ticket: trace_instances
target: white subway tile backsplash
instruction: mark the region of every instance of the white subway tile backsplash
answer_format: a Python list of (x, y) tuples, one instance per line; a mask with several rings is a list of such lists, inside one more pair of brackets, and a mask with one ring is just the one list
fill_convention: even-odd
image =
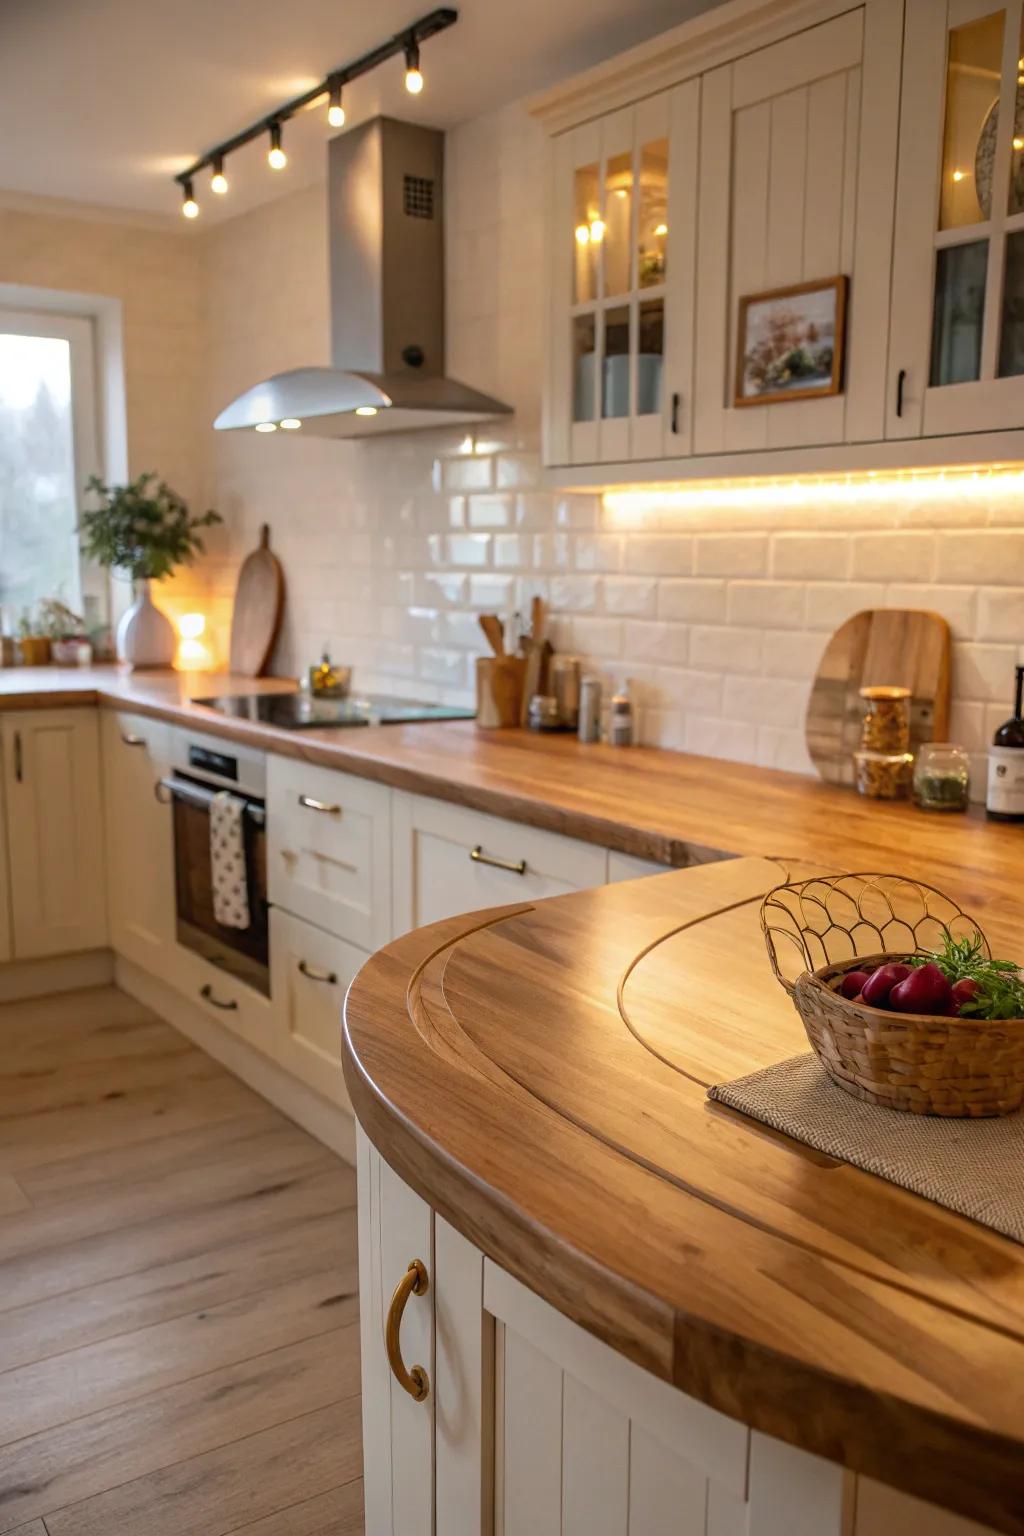
[(767, 575), (769, 540), (765, 534), (706, 535), (696, 536), (694, 543), (694, 572), (699, 576), (753, 577)]
[[(979, 640), (1024, 643), (1024, 588), (1017, 587), (982, 588), (978, 594), (978, 617), (976, 635)], [(1024, 579), (1023, 569), (1020, 578)]]
[(751, 582), (729, 582), (727, 593), (726, 618), (731, 624), (761, 627), (768, 626), (797, 629), (803, 627), (806, 604), (806, 595), (804, 586), (789, 583), (765, 581)]
[(490, 457), (480, 457), (470, 454), (466, 454), (441, 461), (441, 484), (443, 489), (450, 492), (469, 492), (490, 490), (494, 482), (494, 460)]
[(986, 529), (967, 532), (955, 531), (943, 533), (938, 542), (937, 579), (948, 582), (1020, 586), (1024, 580), (1024, 531), (1009, 531)]
[(1012, 698), (1017, 650), (1013, 645), (971, 644), (958, 645), (954, 659), (954, 687), (958, 698), (982, 701), (1004, 699), (1008, 701)]
[(515, 578), (510, 575), (494, 573), (474, 573), (469, 578), (470, 591), (469, 600), (474, 607), (486, 611), (504, 614), (512, 610), (514, 605), (515, 585)]
[(657, 622), (630, 621), (625, 625), (624, 640), (624, 651), (627, 656), (642, 662), (677, 665), (685, 663), (688, 659), (689, 633), (686, 627)]
[(619, 577), (605, 576), (602, 583), (604, 608), (606, 612), (626, 616), (654, 618), (657, 608), (657, 584), (655, 580), (635, 577)]
[(490, 553), (490, 535), (468, 534), (448, 535), (447, 548), (448, 564), (456, 566), (484, 566), (488, 564)]
[(759, 673), (762, 665), (762, 635), (757, 631), (719, 627), (696, 626), (691, 630), (690, 645), (690, 661), (693, 666), (705, 670), (724, 673)]
[(500, 529), (512, 527), (514, 519), (515, 504), (512, 497), (505, 495), (479, 495), (467, 497), (466, 512), (466, 523), (472, 529)]
[(722, 710), (725, 717), (752, 723), (795, 728), (802, 722), (807, 700), (808, 685), (795, 681), (733, 675), (725, 677)]
[[(619, 537), (603, 534), (580, 533), (573, 540), (573, 563), (577, 571), (604, 572), (618, 572), (623, 566), (623, 540)], [(634, 565), (628, 569), (637, 569)]]
[(658, 616), (665, 620), (712, 623), (726, 619), (726, 585), (724, 581), (708, 580), (682, 580), (670, 579), (659, 582)]
[(808, 585), (806, 619), (809, 628), (830, 631), (837, 628), (849, 618), (861, 611), (884, 606), (886, 588), (880, 584), (872, 585), (860, 583), (830, 583)]
[(850, 540), (846, 536), (838, 534), (814, 533), (781, 533), (772, 538), (771, 553), (771, 568), (773, 577), (781, 579), (840, 580), (848, 576), (851, 556)]
[(935, 559), (936, 539), (931, 532), (902, 532), (891, 529), (882, 532), (853, 535), (851, 573), (854, 579), (874, 581), (929, 582), (933, 579)]
[(631, 534), (625, 541), (625, 567), (627, 571), (646, 574), (650, 573), (661, 577), (690, 575), (693, 571), (694, 551), (694, 538), (684, 535), (667, 534), (660, 536), (648, 536), (640, 534)]

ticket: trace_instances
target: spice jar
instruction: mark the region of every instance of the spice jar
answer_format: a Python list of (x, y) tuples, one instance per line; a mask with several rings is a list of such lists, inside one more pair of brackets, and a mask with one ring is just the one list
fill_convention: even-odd
[(961, 747), (946, 743), (924, 744), (919, 750), (913, 777), (914, 799), (922, 809), (942, 811), (967, 811), (969, 798), (970, 762), (967, 752)]
[(909, 688), (893, 686), (867, 686), (859, 690), (861, 699), (865, 701), (866, 707), (862, 725), (861, 746), (865, 751), (890, 754), (904, 754), (909, 751), (910, 741), (909, 707), (911, 694)]
[(909, 792), (914, 761), (912, 753), (888, 753), (859, 749), (854, 754), (856, 789), (866, 797), (892, 800), (906, 797)]

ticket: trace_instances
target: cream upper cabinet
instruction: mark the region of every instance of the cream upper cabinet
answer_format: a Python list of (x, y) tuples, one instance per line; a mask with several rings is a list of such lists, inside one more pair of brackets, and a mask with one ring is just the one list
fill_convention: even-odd
[(562, 133), (553, 143), (549, 188), (551, 336), (545, 455), (549, 464), (566, 465), (666, 458), (688, 453), (691, 447), (696, 186), (700, 86), (695, 79)]
[(104, 842), (98, 719), (94, 709), (17, 710), (2, 718), (3, 765), (12, 914), (13, 958), (29, 959), (102, 947), (108, 940), (104, 874)]
[[(870, 440), (883, 436), (883, 408), (897, 132), (901, 6), (894, 0), (869, 0), (869, 4), (802, 31), (706, 74), (702, 82), (696, 347), (695, 454), (718, 455)], [(840, 347), (838, 392), (827, 393), (831, 361)], [(832, 293), (788, 292), (841, 279)], [(847, 295), (845, 330), (833, 306), (845, 287)], [(777, 294), (772, 303), (743, 303)]]
[(102, 710), (100, 716), (104, 800), (106, 808), (107, 888), (112, 948), (154, 973), (165, 974), (172, 962), (172, 946), (175, 935), (173, 835), (171, 808), (157, 800), (155, 790), (160, 778), (170, 771), (170, 727), (166, 722), (118, 711)]
[(892, 301), (892, 340), (886, 426), (891, 437), (931, 436), (1024, 426), (1024, 125), (1024, 37), (1021, 0), (907, 0), (903, 99)]

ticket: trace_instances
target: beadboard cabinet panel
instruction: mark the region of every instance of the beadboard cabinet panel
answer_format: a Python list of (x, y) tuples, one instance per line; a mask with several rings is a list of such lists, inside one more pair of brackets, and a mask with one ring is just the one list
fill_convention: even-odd
[(12, 906), (13, 958), (29, 959), (103, 947), (108, 939), (104, 870), (104, 831), (98, 719), (95, 709), (23, 710), (4, 715), (2, 722), (4, 782)]

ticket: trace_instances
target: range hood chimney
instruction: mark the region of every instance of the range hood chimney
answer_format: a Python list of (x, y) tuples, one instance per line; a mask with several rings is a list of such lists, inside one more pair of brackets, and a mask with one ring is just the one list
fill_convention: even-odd
[(382, 116), (332, 139), (328, 146), (328, 203), (333, 367), (302, 368), (278, 374), (246, 391), (222, 411), (213, 424), (218, 431), (301, 426), (302, 433), (339, 438), (476, 423), (510, 413), (511, 408), (445, 375), (443, 170), (444, 133)]

